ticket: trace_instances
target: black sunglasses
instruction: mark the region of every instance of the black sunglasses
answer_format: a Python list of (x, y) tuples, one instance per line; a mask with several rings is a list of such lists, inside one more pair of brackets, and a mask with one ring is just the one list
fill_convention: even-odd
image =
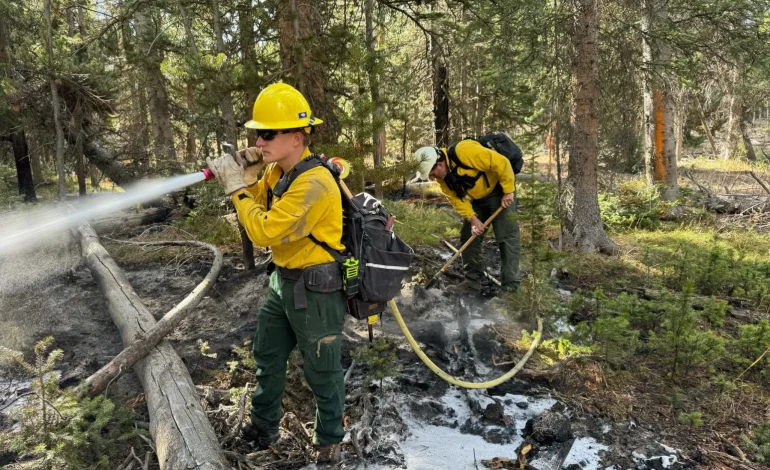
[(266, 141), (271, 141), (279, 134), (284, 134), (296, 132), (299, 130), (297, 129), (278, 130), (266, 129), (257, 129), (256, 132), (257, 138), (261, 138)]

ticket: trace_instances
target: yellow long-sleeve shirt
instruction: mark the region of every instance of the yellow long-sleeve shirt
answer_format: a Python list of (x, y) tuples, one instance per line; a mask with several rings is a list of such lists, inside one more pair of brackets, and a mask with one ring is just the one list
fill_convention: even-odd
[[(436, 180), (444, 194), (458, 213), (468, 221), (475, 215), (471, 202), (489, 195), (496, 186), (500, 184), (505, 194), (513, 193), (515, 189), (515, 179), (513, 169), (508, 158), (482, 145), (476, 141), (468, 139), (460, 142), (455, 146), (455, 152), (459, 160), (470, 169), (457, 167), (457, 175), (476, 177), (480, 172), (484, 172), (487, 178), (479, 177), (472, 188), (468, 189), (466, 198), (459, 198), (455, 192), (451, 190), (443, 179), (437, 178)], [(456, 166), (447, 157), (447, 164), (450, 171)], [(441, 151), (446, 155), (446, 148)]]
[[(309, 233), (335, 250), (343, 250), (345, 246), (341, 243), (342, 231), (342, 210), (341, 195), (337, 184), (328, 169), (321, 167), (313, 168), (299, 175), (281, 197), (273, 197), (271, 208), (267, 210), (268, 189), (273, 190), (283, 174), (283, 170), (274, 162), (267, 167), (263, 176), (254, 186), (235, 192), (232, 197), (240, 221), (254, 245), (271, 247), (275, 265), (291, 269), (301, 269), (320, 264), (333, 262), (334, 258), (322, 247), (309, 238)], [(307, 149), (303, 158), (309, 155)]]

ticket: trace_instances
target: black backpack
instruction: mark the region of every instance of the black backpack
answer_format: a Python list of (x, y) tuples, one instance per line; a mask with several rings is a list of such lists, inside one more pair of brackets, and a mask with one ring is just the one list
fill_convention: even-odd
[[(318, 166), (323, 166), (331, 172), (341, 192), (343, 209), (343, 231), (342, 242), (345, 246), (345, 252), (341, 253), (309, 234), (310, 239), (330, 253), (341, 264), (345, 293), (347, 297), (348, 313), (359, 320), (384, 312), (387, 303), (401, 292), (403, 278), (407, 273), (414, 255), (413, 250), (392, 232), (393, 217), (385, 209), (379, 200), (364, 192), (350, 198), (341, 186), (339, 177), (340, 173), (337, 166), (326, 161), (318, 155), (313, 154), (297, 164), (292, 172), (283, 176), (276, 186), (274, 193), (279, 196), (285, 193), (291, 183), (302, 173)], [(268, 201), (272, 201), (272, 191), (268, 196)]]
[[(471, 138), (468, 140), (474, 140), (486, 147), (493, 150), (509, 159), (514, 173), (518, 175), (521, 171), (524, 163), (522, 151), (505, 131), (498, 131), (496, 132), (490, 132), (479, 138)], [(444, 180), (447, 184), (460, 198), (464, 198), (468, 190), (474, 186), (479, 177), (483, 177), (489, 186), (485, 172), (480, 172), (474, 177), (458, 175), (456, 170), (450, 172)], [(457, 142), (447, 149), (447, 156), (452, 162), (456, 168), (471, 169), (457, 157), (455, 146), (456, 148)]]

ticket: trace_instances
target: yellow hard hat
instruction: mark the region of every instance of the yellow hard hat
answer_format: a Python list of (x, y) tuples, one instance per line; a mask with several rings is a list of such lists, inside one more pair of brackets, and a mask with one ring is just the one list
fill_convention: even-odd
[(320, 124), (324, 121), (313, 116), (308, 102), (300, 92), (290, 85), (283, 83), (275, 83), (262, 90), (254, 102), (252, 120), (245, 123), (245, 128), (258, 129), (276, 129), (274, 130), (301, 128)]

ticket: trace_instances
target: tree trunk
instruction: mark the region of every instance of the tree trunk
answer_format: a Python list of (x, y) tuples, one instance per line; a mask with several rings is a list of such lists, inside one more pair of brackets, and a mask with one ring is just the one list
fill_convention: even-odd
[(705, 113), (700, 98), (696, 96), (696, 100), (703, 129), (709, 141), (713, 154), (716, 159), (719, 153), (717, 149), (715, 141), (713, 135), (706, 119)]
[(598, 143), (598, 123), (596, 111), (596, 86), (598, 79), (598, 30), (599, 26), (597, 6), (598, 0), (572, 0), (574, 15), (573, 51), (571, 88), (572, 94), (571, 125), (570, 133), (569, 178), (568, 182), (573, 196), (565, 224), (568, 232), (566, 237), (573, 247), (581, 251), (593, 251), (598, 250), (608, 253), (616, 253), (617, 246), (607, 237), (602, 223), (598, 201), (597, 165)]
[[(220, 80), (220, 86), (224, 86), (227, 88), (222, 91), (222, 97), (220, 101), (220, 108), (223, 120), (224, 131), (223, 133), (225, 140), (238, 148), (238, 129), (236, 126), (234, 109), (231, 91), (229, 88), (229, 80), (222, 84)], [(219, 4), (219, 0), (211, 0), (212, 12), (212, 25), (214, 32), (216, 43), (216, 50), (218, 54), (223, 54), (227, 56), (220, 19)]]
[(433, 103), (434, 123), (435, 141), (437, 146), (442, 147), (449, 146), (449, 100), (447, 91), (449, 90), (447, 67), (441, 55), (441, 48), (438, 39), (435, 35), (430, 35), (430, 45), (432, 62), (433, 80)]
[(47, 182), (41, 161), (41, 156), (37, 153), (32, 153), (29, 155), (31, 167), (32, 167), (33, 178), (36, 185), (44, 184)]
[[(196, 162), (197, 158), (197, 145), (195, 137), (195, 130), (194, 121), (197, 116), (198, 110), (195, 98), (195, 83), (189, 81), (186, 87), (187, 114), (186, 118), (187, 124), (187, 133), (185, 141), (185, 148), (186, 160), (189, 162)], [(192, 26), (193, 19), (182, 2), (179, 6), (181, 18), (184, 26), (189, 55), (198, 60), (198, 52), (193, 33)], [(206, 86), (207, 90), (210, 87)]]
[[(254, 17), (250, 0), (241, 0), (238, 4), (238, 25), (241, 60), (244, 72), (244, 98), (240, 122), (245, 122), (251, 119), (252, 108), (259, 90), (257, 85), (260, 83), (259, 70), (259, 66), (256, 53), (256, 44), (254, 30)], [(255, 133), (251, 130), (247, 130), (247, 146), (254, 146), (256, 142), (256, 138)]]
[(18, 188), (19, 194), (23, 194), (25, 202), (37, 203), (37, 199), (30, 160), (30, 156), (28, 144), (25, 134), (23, 130), (18, 129), (10, 134), (9, 138), (11, 142), (14, 156), (18, 183)]
[[(375, 45), (375, 30), (373, 22), (373, 6), (374, 0), (366, 0), (365, 5), (365, 42), (367, 50), (367, 71), (370, 88), (370, 93), (373, 107), (372, 124), (373, 162), (375, 168), (381, 167), (383, 158), (385, 153), (385, 125), (384, 106), (380, 97), (380, 76), (378, 55)], [(381, 182), (378, 177), (375, 183), (375, 197), (382, 198), (382, 193)]]
[[(193, 383), (185, 366), (169, 342), (164, 340), (150, 350), (148, 355), (136, 363), (134, 369), (145, 391), (150, 418), (150, 431), (155, 442), (156, 452), (161, 469), (178, 469), (223, 470), (231, 468), (220, 446), (215, 433), (201, 405)], [(102, 246), (93, 230), (86, 224), (79, 228), (82, 252), (89, 269), (106, 299), (109, 313), (120, 332), (124, 345), (128, 346), (145, 336), (157, 323), (131, 287), (122, 271)]]
[[(58, 177), (58, 197), (61, 202), (66, 198), (65, 171), (64, 164), (64, 138), (62, 125), (60, 119), (60, 103), (58, 93), (58, 85), (55, 78), (52, 75), (49, 79), (49, 83), (51, 95), (51, 105), (53, 109), (53, 118), (56, 138), (55, 141), (55, 158)], [(49, 71), (53, 70), (53, 32), (51, 14), (51, 0), (44, 0), (44, 17), (47, 23), (46, 41), (49, 69)]]
[(749, 161), (754, 162), (757, 160), (755, 151), (750, 137), (749, 128), (747, 124), (748, 111), (744, 108), (742, 114), (743, 118), (740, 123), (740, 128), (741, 134), (746, 152), (746, 157)]
[(86, 164), (83, 153), (82, 148), (82, 140), (79, 140), (75, 147), (76, 165), (76, 172), (78, 184), (78, 192), (80, 196), (84, 196), (87, 194), (86, 179)]
[[(131, 157), (137, 167), (147, 170), (150, 166), (150, 156), (149, 127), (146, 88), (146, 76), (143, 72), (144, 68), (141, 62), (141, 53), (137, 53), (130, 22), (125, 20), (121, 26), (120, 35), (123, 49), (127, 62), (135, 66), (135, 70), (129, 72), (131, 76), (129, 80), (130, 84), (131, 117), (127, 121), (127, 131), (135, 137), (127, 144), (127, 152)], [(118, 8), (123, 8), (123, 0), (117, 0)]]
[(675, 156), (677, 163), (681, 160), (683, 152), (684, 126), (685, 127), (687, 115), (687, 105), (686, 107), (683, 92), (680, 96), (679, 110), (676, 113), (676, 149)]
[[(85, 196), (87, 192), (86, 187), (86, 175), (85, 164), (82, 147), (82, 130), (83, 118), (81, 105), (78, 103), (72, 113), (72, 123), (74, 130), (78, 135), (73, 151), (76, 164), (76, 174), (78, 185), (78, 192), (80, 196)], [(85, 49), (78, 51), (78, 47), (74, 37), (79, 33), (85, 35), (84, 14), (81, 4), (76, 0), (67, 10), (68, 34), (72, 41), (70, 49), (75, 57), (75, 62), (79, 64), (85, 56)]]
[(97, 166), (91, 163), (88, 163), (89, 174), (92, 190), (92, 192), (96, 191), (99, 187), (100, 182), (99, 171)]
[(642, 46), (644, 66), (643, 76), (644, 106), (644, 142), (645, 164), (648, 185), (663, 184), (665, 188), (662, 195), (663, 200), (674, 201), (678, 194), (676, 127), (675, 122), (676, 110), (675, 95), (671, 81), (664, 82), (665, 70), (671, 59), (671, 46), (666, 40), (659, 37), (668, 19), (667, 1), (653, 0), (645, 0), (641, 3), (643, 42)]
[(741, 137), (741, 126), (743, 106), (742, 87), (742, 78), (740, 72), (737, 67), (731, 73), (731, 82), (730, 109), (727, 133), (724, 144), (722, 155), (723, 160), (727, 160), (735, 156), (738, 149), (738, 142)]
[[(87, 134), (83, 134), (83, 151), (89, 162), (100, 170), (117, 185), (122, 186), (128, 183), (135, 181), (137, 177), (135, 170), (121, 163), (118, 156), (105, 149), (95, 142), (91, 140)], [(77, 138), (70, 130), (67, 134), (67, 140), (70, 145), (75, 145)]]
[(135, 25), (140, 48), (136, 56), (142, 68), (145, 77), (149, 111), (152, 124), (153, 147), (155, 158), (167, 162), (176, 162), (173, 130), (165, 79), (161, 70), (163, 55), (160, 49), (160, 32), (156, 27), (151, 14), (138, 9), (135, 18)]
[(340, 126), (334, 102), (327, 95), (328, 69), (318, 58), (323, 56), (319, 50), (324, 46), (321, 28), (322, 22), (318, 0), (281, 0), (278, 5), (278, 36), (284, 81), (293, 85), (301, 91), (310, 104), (313, 114), (325, 122), (316, 129), (313, 142), (336, 144), (340, 131)]

